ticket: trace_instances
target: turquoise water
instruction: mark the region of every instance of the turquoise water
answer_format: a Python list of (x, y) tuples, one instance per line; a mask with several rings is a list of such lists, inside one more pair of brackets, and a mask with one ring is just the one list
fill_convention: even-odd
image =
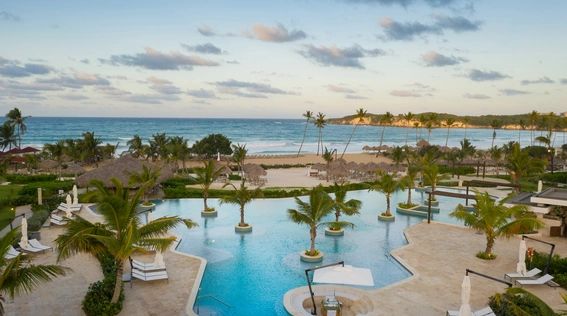
[[(178, 233), (183, 237), (178, 250), (206, 258), (208, 262), (199, 293), (200, 298), (194, 308), (200, 310), (200, 315), (287, 315), (282, 304), (283, 295), (290, 289), (306, 285), (304, 270), (313, 265), (300, 262), (298, 253), (309, 246), (308, 227), (295, 224), (288, 220), (286, 210), (295, 207), (294, 199), (258, 199), (249, 204), (246, 210), (246, 221), (253, 225), (252, 234), (236, 234), (233, 227), (238, 221), (238, 207), (230, 205), (219, 205), (217, 200), (212, 199), (209, 204), (217, 208), (219, 215), (213, 219), (201, 219), (202, 200), (198, 199), (163, 200), (156, 208), (156, 216), (169, 215), (178, 215), (198, 221), (200, 227), (190, 230), (179, 228)], [(344, 237), (326, 237), (322, 228), (318, 231), (317, 248), (325, 253), (324, 264), (344, 260), (347, 264), (371, 269), (377, 289), (409, 277), (410, 273), (390, 255), (391, 251), (406, 244), (404, 229), (423, 220), (419, 218), (396, 214), (396, 221), (391, 223), (378, 222), (377, 214), (385, 208), (385, 197), (378, 192), (354, 191), (349, 193), (348, 198), (356, 198), (363, 202), (361, 215), (347, 218), (357, 226), (352, 230), (347, 230)], [(440, 214), (434, 214), (433, 219), (445, 222), (456, 222), (447, 215), (457, 204), (458, 200), (439, 197), (441, 210)], [(398, 192), (392, 197), (392, 205), (405, 200), (408, 193)], [(419, 193), (413, 193), (414, 200), (417, 201), (423, 196)]]
[[(44, 144), (67, 138), (79, 138), (84, 131), (92, 131), (105, 143), (118, 144), (118, 152), (126, 151), (126, 142), (136, 133), (146, 140), (154, 133), (166, 133), (171, 136), (183, 136), (191, 143), (211, 133), (220, 133), (226, 135), (235, 143), (246, 143), (250, 153), (276, 154), (297, 152), (302, 138), (305, 124), (303, 120), (275, 119), (209, 119), (175, 118), (88, 118), (31, 117), (27, 122), (28, 129), (23, 139), (23, 144), (40, 147)], [(379, 144), (382, 127), (372, 126), (359, 126), (348, 149), (352, 152), (361, 152), (364, 145), (374, 146)], [(324, 145), (331, 149), (342, 150), (352, 131), (352, 126), (342, 125), (327, 125), (323, 131)], [(417, 130), (392, 127), (386, 127), (384, 134), (384, 145), (405, 145), (407, 135), (409, 145), (415, 144)], [(467, 136), (477, 148), (490, 148), (492, 137), (492, 129), (467, 129)], [(315, 152), (317, 148), (317, 131), (310, 123), (304, 147), (304, 152)], [(495, 144), (499, 145), (512, 140), (518, 141), (518, 131), (498, 130)], [(432, 130), (431, 139), (432, 144), (444, 145), (447, 133), (445, 127)], [(448, 146), (458, 146), (464, 135), (464, 129), (451, 129)], [(524, 146), (528, 143), (530, 131), (521, 131), (521, 139)], [(427, 129), (418, 129), (418, 137), (427, 139)]]

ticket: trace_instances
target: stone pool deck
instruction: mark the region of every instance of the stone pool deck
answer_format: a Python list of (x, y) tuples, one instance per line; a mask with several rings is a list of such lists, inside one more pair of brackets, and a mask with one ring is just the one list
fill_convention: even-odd
[[(414, 275), (407, 279), (387, 287), (367, 292), (372, 302), (373, 309), (364, 315), (443, 315), (447, 309), (458, 309), (460, 305), (461, 282), (467, 268), (482, 273), (501, 278), (505, 273), (515, 271), (520, 237), (501, 239), (496, 241), (495, 252), (498, 256), (494, 261), (486, 261), (476, 258), (475, 253), (485, 248), (485, 237), (469, 229), (452, 225), (432, 222), (431, 224), (421, 223), (413, 226), (405, 231), (409, 244), (393, 251), (392, 255), (408, 268)], [(471, 303), (474, 311), (487, 305), (488, 297), (495, 293), (504, 291), (507, 286), (475, 275), (471, 275), (472, 292)], [(556, 310), (567, 309), (560, 296), (566, 290), (559, 288), (552, 288), (544, 284), (543, 286), (526, 286), (525, 288), (538, 296)], [(555, 243), (557, 253), (563, 256), (567, 255), (567, 240), (560, 238), (551, 238), (545, 235), (536, 237)], [(549, 251), (547, 246), (527, 240), (528, 247), (533, 247), (544, 252)], [(306, 289), (302, 287), (294, 290), (298, 295)], [(301, 311), (295, 311), (293, 315), (309, 315)], [(288, 297), (288, 304), (293, 301), (293, 297)], [(349, 258), (344, 258), (347, 263)], [(374, 278), (380, 278), (379, 274)], [(330, 290), (325, 286), (326, 291)]]

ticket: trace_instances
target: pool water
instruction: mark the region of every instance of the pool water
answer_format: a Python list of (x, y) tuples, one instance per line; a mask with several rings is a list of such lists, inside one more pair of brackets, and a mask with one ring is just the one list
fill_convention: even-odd
[[(309, 231), (307, 226), (295, 224), (287, 218), (287, 208), (295, 208), (294, 198), (279, 199), (258, 199), (247, 205), (245, 216), (247, 222), (253, 225), (253, 232), (248, 234), (234, 233), (234, 226), (239, 220), (238, 206), (232, 205), (219, 205), (218, 200), (212, 198), (209, 203), (218, 210), (218, 218), (201, 218), (200, 214), (203, 204), (201, 199), (165, 200), (156, 207), (156, 216), (177, 215), (195, 220), (200, 226), (190, 230), (181, 227), (177, 229), (182, 238), (178, 250), (207, 259), (207, 264), (194, 310), (201, 315), (288, 315), (282, 303), (283, 295), (289, 290), (306, 284), (304, 270), (315, 265), (300, 262), (299, 252), (309, 247)], [(345, 260), (345, 264), (372, 269), (376, 289), (408, 278), (411, 274), (390, 255), (391, 251), (406, 244), (403, 232), (406, 228), (424, 219), (395, 213), (395, 204), (406, 200), (407, 192), (397, 192), (392, 197), (392, 211), (396, 216), (395, 222), (386, 223), (377, 221), (377, 214), (385, 209), (385, 195), (376, 192), (352, 191), (346, 197), (360, 199), (363, 203), (360, 215), (342, 218), (355, 224), (355, 229), (348, 229), (343, 237), (324, 236), (324, 226), (319, 229), (316, 244), (317, 248), (325, 253), (323, 264)], [(441, 212), (432, 216), (434, 220), (456, 223), (448, 214), (458, 204), (459, 200), (439, 196)], [(414, 193), (413, 198), (416, 202), (423, 198), (422, 193)], [(330, 215), (329, 222), (335, 218)]]

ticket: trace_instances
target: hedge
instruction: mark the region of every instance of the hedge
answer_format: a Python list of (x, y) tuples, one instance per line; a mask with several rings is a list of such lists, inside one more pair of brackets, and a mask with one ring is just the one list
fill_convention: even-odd
[(530, 316), (534, 315), (543, 316), (553, 316), (557, 315), (548, 305), (536, 296), (529, 292), (521, 288), (508, 288), (505, 293), (497, 293), (489, 298), (489, 306), (497, 316)]
[(54, 181), (58, 178), (57, 177), (56, 175), (26, 175), (14, 174), (10, 174), (5, 176), (6, 180), (14, 184), (26, 184), (36, 182), (41, 182)]
[(553, 174), (549, 173), (545, 173), (543, 176), (543, 180), (548, 182), (552, 182), (559, 183), (567, 184), (567, 172), (554, 172)]

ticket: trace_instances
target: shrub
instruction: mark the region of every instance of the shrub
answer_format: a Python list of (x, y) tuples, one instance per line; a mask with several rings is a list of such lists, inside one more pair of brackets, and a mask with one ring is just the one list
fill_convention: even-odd
[(545, 173), (542, 178), (546, 181), (548, 182), (552, 182), (559, 183), (567, 184), (567, 172), (556, 172), (552, 174), (550, 173)]
[(223, 155), (231, 155), (233, 152), (231, 146), (231, 141), (225, 136), (221, 134), (211, 134), (198, 141), (192, 146), (191, 151), (195, 154), (202, 157), (211, 158), (215, 156), (219, 153)]
[(476, 169), (474, 167), (470, 166), (457, 166), (453, 167), (445, 165), (439, 165), (439, 173), (444, 174), (450, 174), (461, 175), (472, 174), (476, 173)]
[[(551, 263), (549, 267), (548, 274), (554, 275), (554, 281), (564, 288), (567, 288), (567, 257), (562, 258), (558, 255), (554, 255), (552, 258)], [(528, 258), (527, 265), (530, 269), (537, 268), (543, 271), (547, 265), (549, 257), (548, 253), (542, 253), (534, 251), (532, 256)]]
[(497, 316), (529, 316), (533, 315), (548, 316), (552, 316), (556, 315), (555, 313), (547, 304), (537, 297), (529, 292), (521, 288), (510, 288), (504, 293), (497, 293), (489, 298), (489, 306)]
[(13, 174), (9, 174), (11, 175), (6, 175), (6, 180), (12, 183), (17, 184), (26, 184), (36, 182), (43, 182), (54, 181), (58, 178), (57, 177), (56, 175), (27, 175)]
[(113, 258), (107, 254), (102, 254), (97, 257), (99, 261), (104, 276), (103, 280), (92, 283), (89, 288), (82, 303), (82, 308), (86, 315), (91, 316), (111, 316), (119, 314), (123, 307), (124, 295), (124, 291), (122, 289), (118, 303), (114, 304), (110, 303), (114, 290), (115, 282), (116, 264)]
[(232, 175), (229, 175), (228, 179), (230, 180), (237, 181), (235, 180), (240, 180), (243, 178), (239, 175), (235, 174), (230, 174)]
[(49, 216), (49, 212), (45, 210), (41, 209), (41, 210), (34, 211), (32, 216), (28, 219), (28, 230), (31, 231), (39, 231), (41, 228), (43, 224), (47, 220)]
[(493, 260), (497, 257), (496, 256), (495, 254), (488, 254), (484, 252), (479, 252), (476, 254), (476, 258), (477, 257), (484, 260)]

